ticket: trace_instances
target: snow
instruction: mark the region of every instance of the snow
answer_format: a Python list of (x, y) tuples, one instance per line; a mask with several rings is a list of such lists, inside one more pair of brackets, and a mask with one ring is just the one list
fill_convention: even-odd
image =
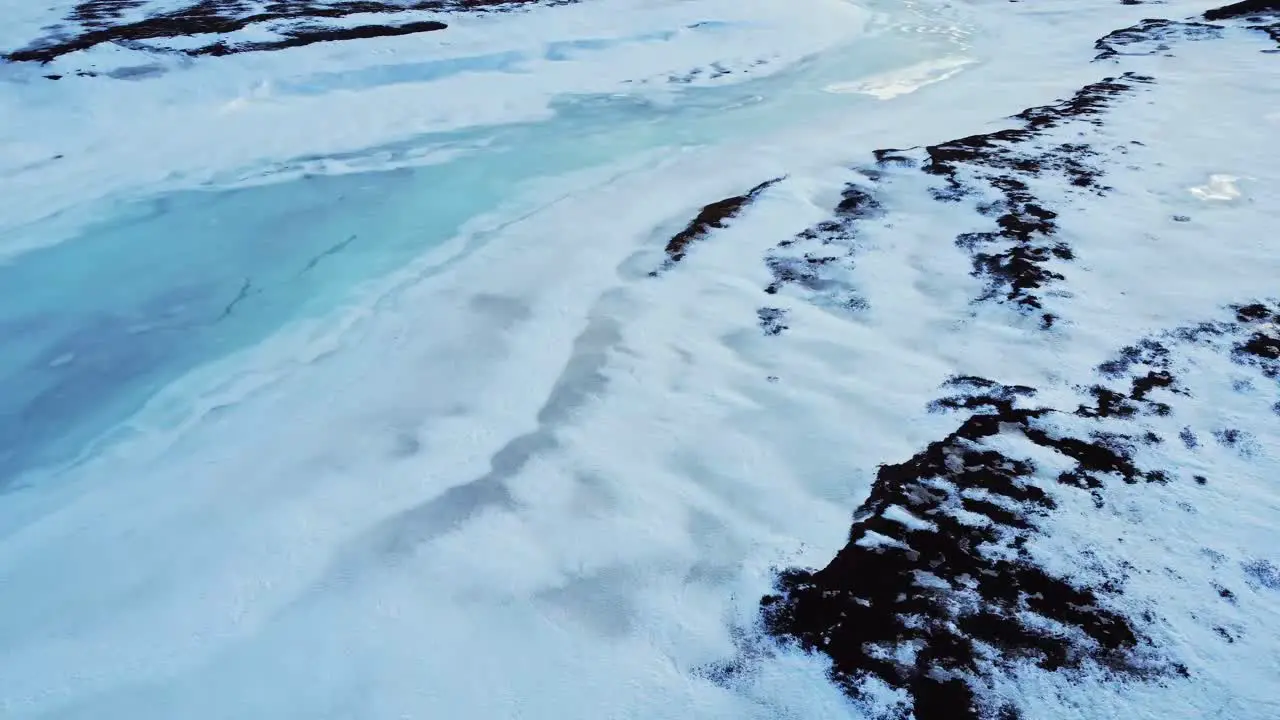
[(900, 524), (913, 531), (937, 531), (936, 526), (912, 514), (904, 508), (898, 505), (891, 505), (884, 513), (884, 517), (892, 521)]
[(838, 83), (828, 86), (827, 91), (838, 93), (863, 93), (882, 100), (886, 100), (918, 90), (924, 86), (943, 81), (957, 74), (974, 61), (963, 57), (948, 57), (942, 59), (923, 62), (900, 70), (875, 76), (858, 82)]
[[(823, 567), (848, 539), (850, 514), (870, 493), (879, 464), (900, 462), (955, 428), (955, 417), (925, 412), (948, 376), (970, 374), (1039, 388), (1036, 402), (1073, 410), (1100, 363), (1140, 338), (1231, 315), (1226, 306), (1275, 297), (1280, 258), (1269, 241), (1280, 220), (1280, 171), (1271, 158), (1280, 87), (1266, 35), (1232, 26), (1222, 40), (1177, 44), (1166, 54), (1093, 61), (1093, 40), (1151, 14), (1185, 18), (1216, 3), (810, 1), (806, 4), (601, 0), (507, 15), (448, 16), (449, 31), (183, 62), (107, 47), (63, 59), (67, 68), (163, 66), (148, 77), (39, 79), (44, 69), (0, 65), (0, 225), (0, 330), (9, 338), (0, 358), (0, 716), (16, 718), (601, 718), (859, 718), (904, 699), (873, 680), (857, 704), (826, 679), (826, 660), (794, 650), (758, 652), (757, 609), (780, 567)], [(1169, 398), (1177, 417), (1151, 420), (1164, 433), (1191, 427), (1201, 442), (1143, 448), (1144, 461), (1210, 477), (1205, 487), (1109, 484), (1106, 511), (1067, 488), (1032, 551), (1044, 567), (1084, 580), (1130, 562), (1123, 609), (1157, 611), (1157, 642), (1190, 676), (1146, 683), (1087, 669), (1068, 677), (1025, 664), (993, 677), (994, 692), (1023, 699), (1027, 718), (1272, 718), (1280, 709), (1280, 596), (1276, 590), (1280, 388), (1207, 345), (1178, 350), (1188, 395)], [(1125, 70), (1157, 77), (1117, 102), (1100, 126), (1063, 125), (1035, 143), (1087, 142), (1108, 152), (1102, 197), (1047, 175), (1033, 182), (1076, 254), (1044, 302), (1061, 320), (1048, 332), (1007, 304), (975, 303), (984, 286), (954, 235), (990, 223), (966, 202), (936, 203), (921, 172), (871, 179), (872, 149), (916, 146), (1009, 126), (1008, 116)], [(880, 190), (886, 215), (868, 222), (850, 263), (833, 265), (821, 284), (765, 295), (776, 244), (827, 218), (853, 180)], [(659, 278), (663, 244), (705, 205), (784, 178)], [(716, 682), (706, 668), (744, 654), (756, 658), (736, 682)], [(771, 338), (756, 326), (762, 303), (785, 311), (787, 331)], [(937, 527), (896, 504), (886, 516), (911, 530)], [(831, 299), (848, 287), (868, 302), (855, 311)], [(861, 546), (899, 549), (898, 539), (874, 533)], [(54, 15), (24, 10), (22, 22), (44, 27)], [(1094, 550), (1098, 568), (1073, 562), (1082, 547)], [(1049, 473), (1061, 459), (1031, 448)], [(1213, 440), (1232, 427), (1250, 438)]]
[(1238, 199), (1242, 193), (1236, 184), (1241, 178), (1224, 174), (1212, 174), (1206, 184), (1190, 188), (1190, 192), (1198, 198), (1207, 201), (1228, 201)]

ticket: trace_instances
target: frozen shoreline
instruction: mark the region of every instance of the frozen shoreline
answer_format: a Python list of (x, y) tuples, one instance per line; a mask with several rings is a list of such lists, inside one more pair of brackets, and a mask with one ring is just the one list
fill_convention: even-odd
[(516, 123), (545, 121), (557, 113), (553, 103), (574, 97), (629, 93), (651, 102), (685, 86), (669, 79), (720, 63), (731, 75), (694, 79), (693, 85), (724, 85), (766, 76), (862, 34), (867, 13), (839, 0), (822, 0), (813, 14), (798, 17), (767, 5), (748, 9), (724, 0), (646, 3), (635, 0), (602, 0), (584, 5), (536, 8), (518, 13), (458, 17), (446, 32), (410, 37), (322, 44), (276, 53), (257, 53), (176, 63), (170, 58), (109, 46), (91, 51), (97, 67), (161, 63), (161, 70), (133, 81), (103, 77), (42, 79), (54, 66), (0, 63), (0, 146), (6, 149), (2, 191), (21, 194), (26, 202), (0, 215), (0, 227), (10, 232), (73, 210), (72, 221), (120, 199), (226, 183), (311, 157), (341, 167), (343, 156), (399, 144), (430, 146), (433, 136)]

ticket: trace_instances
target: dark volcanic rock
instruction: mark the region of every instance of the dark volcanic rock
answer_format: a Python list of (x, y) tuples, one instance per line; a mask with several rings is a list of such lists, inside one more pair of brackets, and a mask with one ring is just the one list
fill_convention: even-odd
[(1099, 51), (1096, 60), (1111, 58), (1120, 55), (1151, 55), (1170, 51), (1169, 42), (1177, 40), (1200, 40), (1220, 38), (1223, 30), (1221, 26), (1206, 23), (1177, 21), (1165, 19), (1147, 19), (1134, 26), (1112, 32), (1095, 42), (1095, 49)]
[[(445, 29), (446, 24), (432, 19), (348, 27), (328, 27), (323, 23), (358, 15), (395, 15), (418, 11), (449, 12), (510, 9), (538, 0), (425, 0), (414, 2), (359, 0), (352, 2), (299, 1), (275, 2), (240, 0), (202, 0), (180, 7), (140, 16), (148, 3), (143, 0), (91, 0), (73, 7), (62, 27), (54, 28), (51, 36), (1, 56), (6, 61), (46, 63), (64, 55), (109, 43), (156, 52), (172, 52), (194, 57), (280, 49), (330, 41), (404, 35)], [(222, 36), (255, 27), (274, 35), (280, 39), (237, 43)], [(192, 36), (210, 36), (206, 45), (169, 48), (164, 41)]]
[(1248, 337), (1240, 341), (1233, 347), (1232, 354), (1234, 360), (1239, 363), (1259, 368), (1268, 378), (1275, 379), (1280, 378), (1280, 310), (1261, 303), (1237, 307), (1237, 321), (1251, 329)]
[(903, 463), (881, 467), (869, 499), (857, 510), (848, 545), (822, 570), (789, 570), (778, 575), (776, 593), (761, 600), (764, 625), (769, 634), (831, 657), (833, 679), (857, 699), (876, 681), (907, 695), (903, 710), (919, 720), (958, 720), (1018, 717), (1018, 707), (987, 692), (990, 673), (1001, 667), (1025, 661), (1054, 672), (1098, 664), (1117, 674), (1143, 676), (1165, 669), (1133, 621), (1111, 608), (1105, 597), (1118, 591), (1123, 577), (1089, 588), (1038, 567), (1027, 547), (1043, 516), (1056, 508), (1050, 484), (1030, 455), (999, 449), (1029, 443), (1059, 454), (1067, 467), (1055, 481), (1097, 494), (1111, 476), (1130, 482), (1162, 481), (1164, 477), (1137, 468), (1132, 459), (1128, 439), (1069, 435), (1043, 421), (1056, 411), (1018, 406), (1030, 389), (1006, 387), (980, 378), (956, 378), (949, 385), (960, 394), (939, 401), (939, 406), (973, 411), (955, 431)]
[(286, 37), (278, 41), (231, 44), (220, 42), (201, 48), (186, 51), (187, 55), (196, 56), (202, 55), (219, 56), (245, 52), (278, 50), (308, 45), (320, 42), (383, 37), (391, 37), (446, 29), (447, 25), (437, 21), (421, 21), (398, 25), (365, 25), (347, 28), (323, 29), (324, 28), (287, 30), (282, 33)]
[[(682, 230), (670, 239), (665, 248), (667, 260), (662, 269), (667, 269), (684, 259), (690, 245), (708, 236), (713, 230), (727, 228), (727, 222), (737, 216), (766, 190), (779, 182), (784, 178), (775, 178), (759, 184), (745, 194), (723, 199), (704, 206), (695, 218)], [(650, 274), (657, 276), (660, 271), (655, 271)]]
[(1205, 12), (1203, 16), (1206, 20), (1214, 21), (1229, 20), (1243, 20), (1249, 28), (1267, 33), (1280, 46), (1280, 0), (1245, 0), (1240, 2), (1224, 6)]
[(1206, 11), (1203, 16), (1208, 20), (1219, 20), (1249, 18), (1264, 19), (1268, 17), (1280, 14), (1280, 0), (1245, 0)]

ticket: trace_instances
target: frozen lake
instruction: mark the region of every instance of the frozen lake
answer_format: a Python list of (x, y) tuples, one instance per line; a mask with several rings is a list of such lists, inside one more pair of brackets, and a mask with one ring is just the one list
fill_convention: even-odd
[[(321, 318), (347, 304), (372, 301), (361, 289), (456, 238), (475, 219), (507, 209), (544, 181), (592, 168), (731, 142), (742, 144), (805, 121), (817, 123), (877, 102), (873, 93), (837, 92), (842, 86), (888, 76), (906, 69), (906, 89), (959, 68), (965, 60), (967, 28), (954, 25), (918, 26), (922, 18), (852, 12), (841, 18), (855, 26), (827, 50), (794, 58), (791, 65), (760, 79), (727, 82), (771, 59), (768, 50), (746, 68), (714, 63), (656, 88), (609, 94), (551, 93), (545, 118), (423, 134), (359, 152), (307, 157), (246, 172), (278, 179), (245, 187), (170, 191), (151, 197), (120, 200), (68, 236), (49, 243), (50, 223), (26, 224), (6, 245), (45, 248), (17, 254), (0, 267), (6, 301), (0, 311), (0, 325), (13, 340), (0, 349), (0, 477), (10, 484), (22, 471), (79, 456), (88, 443), (141, 408), (156, 392), (198, 366), (256, 344), (292, 322)], [(473, 74), (537, 80), (528, 53), (509, 51), (446, 61), (399, 63), (343, 72), (312, 72), (275, 81), (278, 98), (404, 85), (424, 94), (449, 93), (435, 87)], [(582, 65), (611, 62), (634, 45), (696, 45), (698, 34), (733, 37), (736, 23), (711, 20), (664, 31), (614, 39), (548, 41), (540, 62)], [(472, 230), (464, 254), (499, 233)], [(324, 168), (343, 162), (358, 168), (343, 174), (324, 174)], [(455, 253), (439, 259), (440, 268), (458, 259)]]

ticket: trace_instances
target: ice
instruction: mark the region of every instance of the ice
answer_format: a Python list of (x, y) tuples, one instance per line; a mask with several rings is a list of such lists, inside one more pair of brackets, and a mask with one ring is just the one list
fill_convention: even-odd
[(862, 81), (845, 83), (837, 83), (827, 87), (827, 91), (839, 93), (862, 93), (884, 100), (910, 93), (930, 84), (943, 81), (962, 71), (964, 67), (972, 63), (973, 59), (958, 57), (925, 62), (894, 72), (876, 76)]
[(1209, 201), (1228, 201), (1237, 199), (1241, 197), (1241, 192), (1236, 184), (1241, 178), (1226, 174), (1212, 174), (1205, 185), (1194, 187), (1190, 189), (1191, 194), (1202, 200)]
[[(1108, 193), (1092, 195), (1045, 176), (1029, 189), (1059, 210), (1059, 232), (1077, 253), (1044, 303), (1062, 319), (1048, 332), (1004, 304), (976, 301), (985, 287), (954, 235), (992, 222), (971, 205), (934, 201), (924, 173), (874, 180), (871, 150), (931, 143), (1008, 126), (1007, 116), (1121, 71), (1093, 58), (1092, 41), (1155, 10), (1109, 2), (816, 2), (806, 5), (602, 0), (507, 15), (450, 18), (450, 32), (172, 64), (146, 77), (37, 80), (27, 68), (0, 67), (0, 190), (16, 200), (1, 211), (0, 417), (0, 715), (16, 718), (858, 718), (905, 701), (901, 692), (870, 679), (858, 704), (827, 679), (825, 658), (775, 646), (757, 630), (759, 604), (781, 567), (823, 567), (848, 539), (851, 512), (871, 493), (878, 465), (901, 462), (955, 428), (955, 417), (925, 411), (949, 376), (975, 374), (1042, 388), (1038, 402), (1072, 405), (1099, 363), (1138, 338), (1225, 314), (1227, 305), (1273, 296), (1280, 259), (1267, 244), (1280, 207), (1280, 177), (1269, 156), (1276, 77), (1264, 35), (1233, 27), (1228, 40), (1175, 47), (1174, 57), (1126, 57), (1123, 69), (1156, 72), (1159, 82), (1124, 99), (1100, 126), (1064, 128), (1037, 143), (1090, 142), (1106, 151)], [(1280, 699), (1276, 664), (1276, 414), (1280, 390), (1208, 346), (1192, 345), (1179, 369), (1192, 391), (1173, 400), (1201, 449), (1166, 441), (1148, 459), (1212, 477), (1192, 506), (1185, 484), (1117, 486), (1104, 514), (1067, 490), (1031, 550), (1044, 567), (1087, 580), (1097, 568), (1072, 564), (1080, 547), (1094, 547), (1098, 566), (1133, 562), (1125, 612), (1159, 611), (1159, 643), (1188, 665), (1189, 677), (1125, 682), (1083, 670), (1068, 677), (1016, 662), (990, 678), (995, 692), (1026, 699), (1027, 717), (1272, 717)], [(809, 286), (765, 294), (774, 277), (764, 259), (783, 241), (829, 218), (846, 182), (880, 183), (884, 215), (870, 220), (851, 261)], [(666, 242), (705, 206), (774, 178), (783, 178), (659, 277)], [(98, 48), (92, 62), (139, 68), (138, 50)], [(787, 330), (770, 337), (757, 326), (763, 304), (781, 311)], [(937, 526), (896, 504), (886, 515), (907, 531)], [(888, 553), (911, 545), (876, 532), (858, 542)], [(849, 286), (868, 301), (854, 310), (822, 294)], [(1178, 18), (1214, 5), (1175, 1), (1158, 10)], [(1211, 582), (1249, 602), (1227, 605)]]

